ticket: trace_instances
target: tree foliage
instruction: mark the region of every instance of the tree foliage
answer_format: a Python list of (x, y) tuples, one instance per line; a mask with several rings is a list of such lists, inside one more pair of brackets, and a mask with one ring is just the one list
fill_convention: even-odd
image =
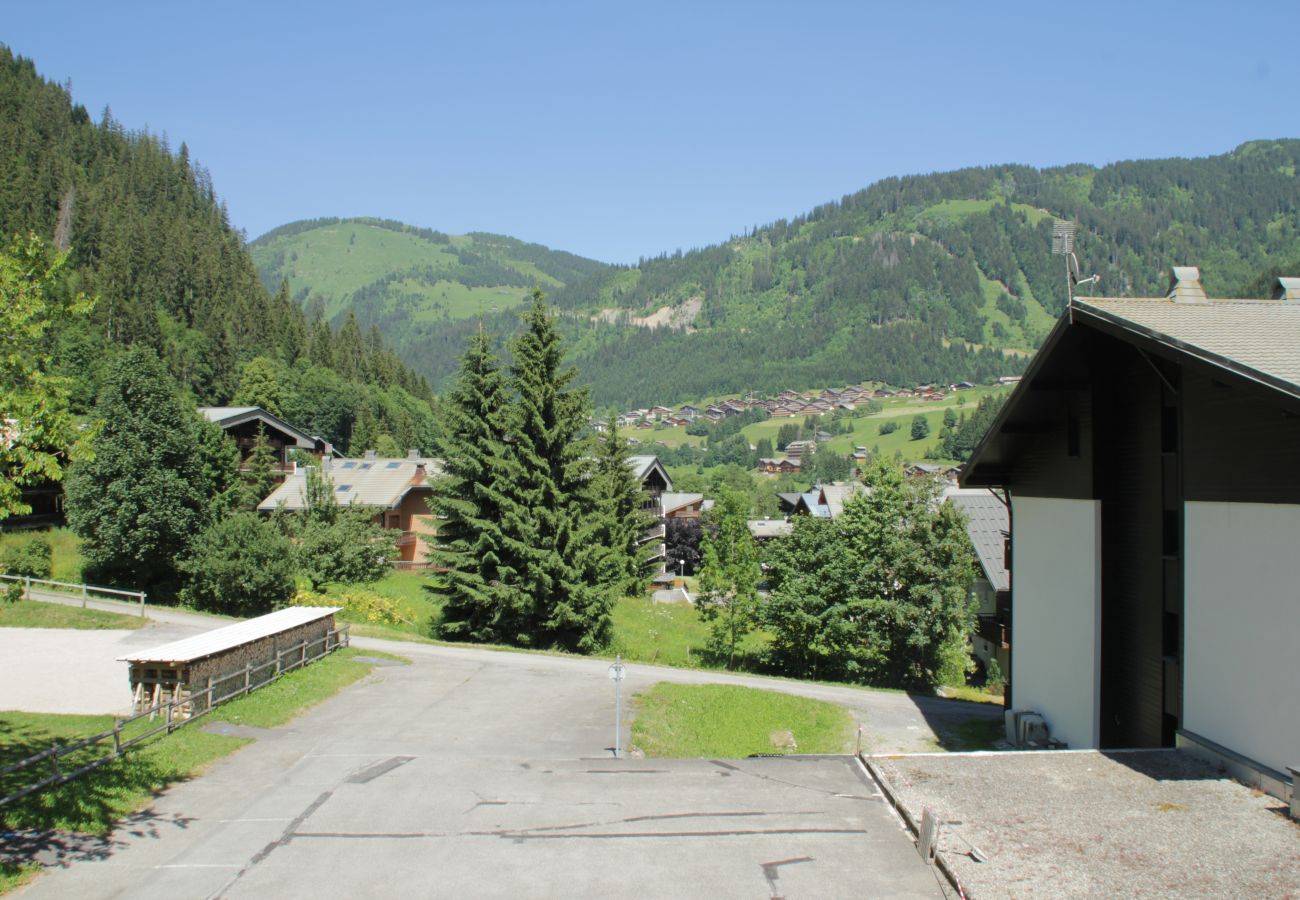
[(52, 371), (54, 331), (65, 322), (86, 316), (94, 304), (82, 294), (69, 292), (61, 282), (67, 254), (50, 254), (41, 239), (31, 235), (25, 240), (15, 239), (7, 251), (0, 252), (0, 519), (30, 512), (30, 507), (21, 500), (21, 488), (45, 481), (60, 482), (65, 465), (83, 441), (69, 409), (69, 380)]
[(741, 642), (757, 623), (758, 609), (757, 588), (761, 573), (757, 550), (747, 524), (749, 500), (745, 495), (723, 488), (718, 493), (713, 509), (706, 514), (706, 525), (701, 538), (701, 571), (696, 605), (702, 619), (710, 624), (709, 648), (717, 657), (726, 659), (728, 668), (733, 668)]
[(792, 535), (774, 545), (769, 561), (772, 593), (765, 607), (764, 624), (773, 634), (772, 660), (781, 671), (801, 677), (826, 678), (900, 687), (933, 686), (943, 678), (955, 652), (962, 653), (973, 625), (975, 609), (968, 592), (976, 571), (961, 513), (950, 504), (938, 502), (936, 485), (927, 480), (907, 480), (897, 467), (878, 461), (866, 473), (868, 492), (847, 502), (841, 515), (833, 520), (798, 517)]
[(180, 598), (187, 604), (202, 610), (240, 616), (261, 615), (285, 605), (295, 590), (294, 569), (290, 543), (272, 524), (253, 512), (238, 512), (216, 522), (197, 536), (179, 569), (188, 577)]
[(211, 499), (216, 489), (200, 463), (195, 414), (179, 397), (160, 360), (147, 348), (127, 351), (112, 363), (94, 412), (103, 429), (91, 440), (92, 457), (75, 463), (66, 479), (66, 508), (70, 525), (83, 539), (81, 550), (86, 559), (86, 576), (91, 582), (145, 590), (157, 599), (172, 599), (179, 587), (178, 560), (185, 555), (190, 539), (204, 530), (213, 519)]

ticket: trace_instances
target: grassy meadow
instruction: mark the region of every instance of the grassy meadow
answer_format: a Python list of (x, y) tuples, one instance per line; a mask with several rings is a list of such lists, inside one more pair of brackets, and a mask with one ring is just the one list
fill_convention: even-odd
[(134, 630), (148, 623), (149, 619), (138, 616), (116, 613), (40, 601), (21, 600), (10, 603), (0, 602), (0, 628), (33, 628), (99, 630), (111, 629)]

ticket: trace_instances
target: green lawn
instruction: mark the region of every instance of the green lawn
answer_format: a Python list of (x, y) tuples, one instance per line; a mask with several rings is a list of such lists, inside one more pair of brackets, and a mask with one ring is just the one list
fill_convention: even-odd
[[(6, 830), (49, 829), (106, 835), (119, 819), (147, 805), (156, 794), (169, 785), (197, 776), (211, 763), (248, 743), (249, 739), (208, 733), (198, 723), (158, 737), (119, 759), (66, 784), (26, 797), (0, 809), (0, 823)], [(334, 694), (373, 670), (373, 664), (353, 661), (357, 655), (382, 656), (376, 652), (345, 648), (246, 697), (226, 704), (211, 714), (212, 718), (264, 727), (278, 725)], [(112, 727), (112, 716), (62, 715), (0, 711), (0, 767), (49, 747), (52, 742), (67, 743)], [(31, 769), (0, 777), (0, 795), (30, 780)], [(146, 719), (132, 725), (142, 731), (150, 727)], [(65, 769), (77, 761), (66, 757), (62, 764)], [(91, 748), (85, 758), (99, 754)], [(15, 874), (6, 870), (5, 879)]]
[[(656, 604), (648, 597), (623, 597), (613, 610), (614, 644), (608, 652), (621, 654), (625, 660), (692, 668), (719, 668), (717, 661), (710, 659), (704, 649), (708, 639), (708, 625), (701, 620), (695, 607), (687, 604)], [(740, 660), (742, 669), (747, 660), (755, 660), (771, 640), (763, 631), (756, 631), (747, 637), (741, 645)]]
[(56, 528), (47, 530), (6, 533), (0, 534), (0, 548), (12, 545), (20, 545), (38, 539), (45, 539), (51, 546), (52, 554), (51, 559), (52, 571), (49, 579), (72, 583), (79, 583), (81, 578), (82, 560), (79, 550), (80, 538), (67, 528)]
[[(441, 618), (441, 607), (425, 588), (428, 582), (428, 573), (414, 571), (395, 571), (375, 582), (355, 584), (333, 584), (326, 586), (324, 593), (328, 602), (345, 606), (338, 618), (353, 625), (352, 633), (362, 635), (402, 640), (431, 637), (433, 624)], [(368, 596), (380, 597), (385, 609), (391, 610), (392, 615), (375, 615), (376, 607), (367, 601)]]
[(632, 744), (648, 757), (688, 758), (703, 757), (741, 758), (754, 754), (776, 753), (833, 754), (848, 752), (853, 730), (853, 717), (838, 705), (775, 692), (728, 685), (683, 685), (660, 683), (635, 698), (636, 714), (632, 728)]
[(114, 629), (138, 629), (150, 620), (136, 615), (127, 615), (39, 601), (20, 600), (12, 603), (0, 602), (0, 627), (23, 628), (86, 629), (91, 630)]

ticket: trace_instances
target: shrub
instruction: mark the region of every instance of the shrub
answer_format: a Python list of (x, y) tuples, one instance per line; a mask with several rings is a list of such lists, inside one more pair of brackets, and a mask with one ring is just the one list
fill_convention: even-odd
[(879, 426), (879, 434), (886, 435), (897, 431), (900, 427), (897, 421), (891, 419), (882, 422)]
[(48, 540), (43, 537), (36, 537), (26, 540), (16, 541), (7, 545), (0, 552), (0, 568), (5, 574), (45, 579), (50, 576), (52, 569), (52, 549)]
[(187, 579), (181, 597), (186, 603), (200, 609), (237, 615), (256, 615), (265, 613), (285, 604), (293, 594), (294, 584), (291, 544), (274, 527), (254, 513), (243, 512), (234, 514), (208, 528), (195, 539), (190, 555), (179, 566)]
[(376, 510), (362, 507), (344, 507), (337, 509), (330, 522), (323, 519), (309, 519), (302, 523), (302, 532), (296, 550), (299, 572), (309, 579), (314, 589), (328, 582), (370, 582), (381, 578), (392, 569), (396, 551), (396, 533), (390, 529), (384, 529), (373, 521)]
[(403, 624), (414, 625), (412, 613), (391, 600), (371, 591), (353, 589), (344, 591), (334, 596), (308, 591), (299, 590), (290, 601), (293, 606), (343, 606), (349, 620), (373, 624), (396, 625)]

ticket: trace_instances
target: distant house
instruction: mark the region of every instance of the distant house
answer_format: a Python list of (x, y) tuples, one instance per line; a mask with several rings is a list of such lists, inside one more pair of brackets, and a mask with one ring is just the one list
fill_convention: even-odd
[(758, 470), (766, 474), (792, 474), (801, 471), (801, 465), (799, 459), (781, 458), (761, 458), (758, 463)]
[(1011, 499), (1014, 618), (1011, 654), (1014, 708), (1041, 713), (1055, 736), (1077, 748), (1180, 746), (1216, 759), (1232, 772), (1283, 798), (1294, 789), (1285, 767), (1300, 764), (1300, 715), (1296, 715), (1300, 667), (1296, 626), (1300, 552), (1300, 306), (1279, 283), (1273, 300), (1209, 300), (1194, 268), (1175, 268), (1167, 297), (1145, 299), (1077, 298), (1052, 330), (971, 459), (962, 480), (967, 487), (1004, 487)]
[(790, 442), (786, 447), (785, 451), (790, 459), (802, 463), (803, 457), (812, 455), (816, 450), (816, 440), (800, 440)]
[(843, 510), (844, 505), (855, 496), (865, 493), (868, 489), (860, 482), (835, 482), (815, 487), (811, 491), (801, 494), (790, 514), (794, 515), (809, 515), (816, 518), (836, 519)]
[(654, 455), (637, 455), (628, 457), (627, 463), (632, 469), (645, 494), (642, 508), (656, 517), (658, 521), (643, 536), (642, 543), (654, 542), (654, 550), (650, 558), (651, 562), (657, 564), (659, 572), (663, 573), (666, 556), (666, 547), (665, 540), (666, 532), (663, 508), (663, 495), (672, 493), (672, 481), (659, 458)]
[(1012, 616), (1010, 572), (1007, 565), (1010, 539), (1010, 512), (1006, 504), (993, 491), (986, 489), (963, 489), (952, 487), (945, 491), (944, 499), (963, 512), (967, 519), (966, 529), (977, 558), (982, 576), (974, 583), (972, 590), (978, 601), (977, 626), (971, 642), (974, 653), (987, 670), (990, 663), (995, 660), (1004, 677), (1009, 677), (1011, 669), (1010, 644)]
[(242, 463), (246, 462), (251, 454), (260, 428), (275, 455), (281, 476), (292, 471), (293, 467), (288, 457), (289, 449), (299, 449), (320, 456), (333, 455), (333, 448), (327, 442), (312, 436), (289, 424), (262, 407), (201, 407), (197, 410), (203, 417), (217, 424), (234, 440), (240, 451)]
[(761, 544), (768, 542), (776, 538), (787, 536), (793, 532), (793, 523), (786, 519), (762, 519), (747, 521), (747, 526), (755, 542)]
[(678, 417), (689, 422), (693, 422), (700, 414), (699, 408), (689, 404), (681, 406)]
[(997, 378), (996, 384), (1003, 386), (1017, 385), (1021, 382), (1022, 376), (1017, 375), (1015, 376), (1002, 376)]
[[(321, 474), (332, 482), (335, 500), (342, 506), (356, 505), (375, 509), (375, 523), (398, 532), (398, 567), (407, 568), (425, 565), (428, 545), (435, 531), (435, 520), (428, 503), (432, 490), (429, 478), (441, 473), (440, 461), (413, 453), (402, 459), (377, 457), (371, 450), (363, 458), (322, 459)], [(299, 468), (257, 506), (260, 512), (269, 513), (279, 508), (294, 511), (306, 509), (307, 471)]]
[(904, 467), (904, 471), (907, 476), (916, 478), (925, 477), (940, 477), (951, 481), (957, 479), (959, 468), (951, 465), (935, 463), (909, 463)]
[(666, 492), (660, 495), (660, 515), (664, 520), (673, 519), (699, 519), (702, 514), (713, 506), (713, 502), (705, 499), (703, 494), (692, 493)]

